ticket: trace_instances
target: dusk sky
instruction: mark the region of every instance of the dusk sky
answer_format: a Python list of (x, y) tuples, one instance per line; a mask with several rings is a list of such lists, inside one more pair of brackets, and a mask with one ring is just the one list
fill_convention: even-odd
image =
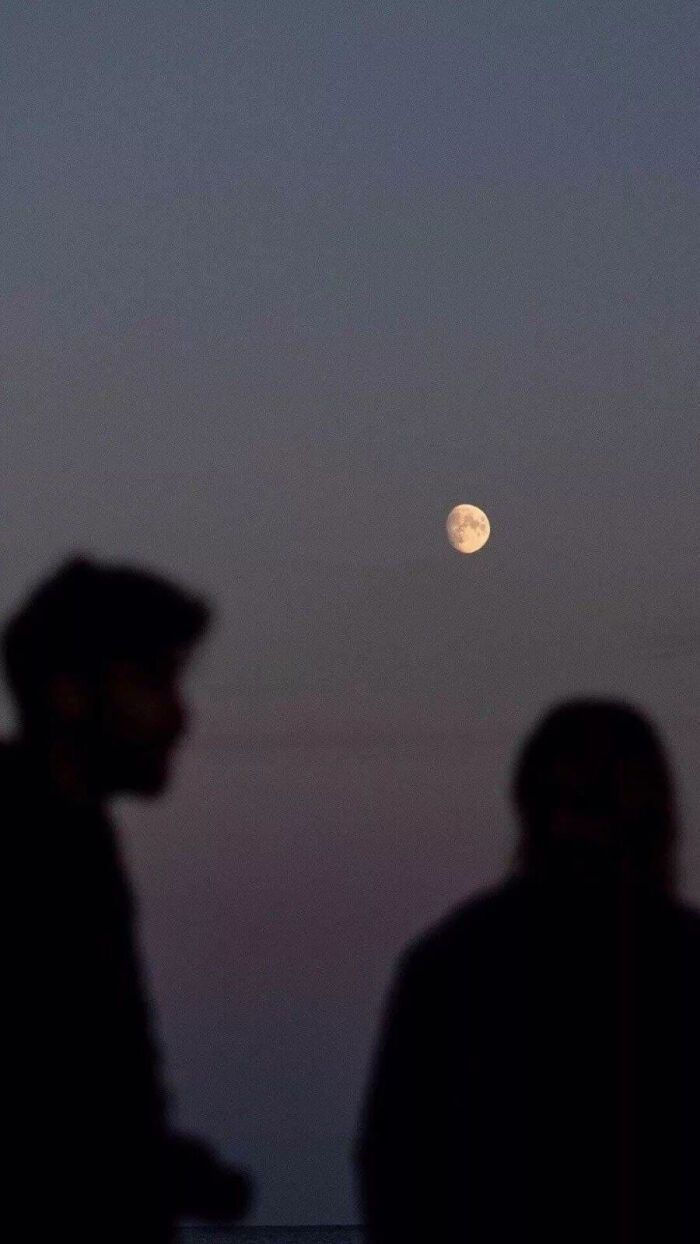
[[(255, 1223), (355, 1221), (350, 1152), (367, 1064), (393, 962), (407, 941), (461, 899), (503, 875), (515, 837), (506, 788), (522, 735), (554, 700), (582, 692), (613, 693), (650, 711), (671, 750), (684, 819), (682, 889), (700, 902), (697, 291), (697, 5), (677, 0), (471, 0), (239, 0), (4, 0), (0, 45), (3, 62), (0, 613), (4, 616), (36, 581), (74, 551), (152, 567), (202, 591), (216, 606), (216, 623), (187, 680), (194, 718), (169, 791), (159, 802), (117, 805), (142, 917), (141, 930), (178, 1117), (253, 1170), (260, 1188)], [(474, 502), (488, 513), (493, 534), (482, 552), (463, 557), (447, 544), (444, 519), (457, 502)], [(1, 724), (12, 727), (4, 686)]]

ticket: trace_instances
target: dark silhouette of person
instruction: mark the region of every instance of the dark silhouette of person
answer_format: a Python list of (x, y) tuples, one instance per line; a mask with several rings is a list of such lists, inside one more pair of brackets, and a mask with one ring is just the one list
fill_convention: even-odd
[(674, 897), (673, 863), (676, 827), (671, 778), (658, 736), (644, 717), (625, 704), (592, 700), (566, 703), (552, 710), (527, 741), (517, 767), (513, 792), (522, 827), (515, 867), (503, 884), (465, 903), (406, 949), (396, 974), (367, 1091), (356, 1154), (361, 1203), (371, 1244), (414, 1244), (436, 1241), (592, 1244), (700, 1241), (699, 1085), (700, 1029), (700, 915)]
[(246, 1173), (225, 1166), (205, 1144), (172, 1130), (135, 944), (134, 907), (107, 803), (122, 791), (153, 798), (166, 788), (173, 749), (187, 726), (179, 681), (189, 654), (208, 626), (209, 609), (203, 602), (162, 578), (139, 569), (74, 558), (40, 585), (6, 626), (2, 639), (5, 670), (18, 713), (18, 736), (0, 745), (0, 798), (6, 902), (13, 905), (5, 1014), (9, 1017), (8, 1090), (11, 1200), (21, 1188), (25, 1238), (48, 1239), (63, 1228), (72, 1242), (162, 1244), (173, 1239), (178, 1218), (237, 1220), (247, 1211), (251, 1190)]

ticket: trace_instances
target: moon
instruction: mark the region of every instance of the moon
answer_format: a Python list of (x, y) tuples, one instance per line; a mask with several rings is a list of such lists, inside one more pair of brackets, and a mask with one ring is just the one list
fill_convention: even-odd
[(452, 509), (447, 517), (446, 526), (448, 539), (454, 548), (461, 553), (470, 554), (475, 552), (482, 548), (489, 538), (490, 534), (490, 523), (486, 514), (479, 507), (469, 504), (459, 504)]

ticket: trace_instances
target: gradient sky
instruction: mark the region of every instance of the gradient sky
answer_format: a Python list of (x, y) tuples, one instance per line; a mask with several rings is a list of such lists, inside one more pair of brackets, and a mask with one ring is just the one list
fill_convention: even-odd
[[(521, 735), (552, 700), (582, 691), (621, 694), (652, 712), (672, 749), (686, 824), (683, 889), (700, 901), (697, 300), (697, 6), (668, 0), (538, 2), (131, 0), (89, 3), (7, 0), (3, 6), (2, 357), (0, 608), (4, 615), (36, 579), (75, 549), (165, 570), (206, 593), (217, 605), (217, 624), (188, 681), (195, 716), (171, 792), (158, 803), (119, 805), (142, 914), (142, 931), (179, 1118), (252, 1167), (261, 1185), (256, 1222), (354, 1221), (348, 1154), (381, 999), (401, 945), (458, 900), (499, 876), (514, 841), (506, 785)], [(443, 534), (446, 512), (460, 500), (482, 505), (493, 524), (490, 544), (472, 559), (452, 552)]]

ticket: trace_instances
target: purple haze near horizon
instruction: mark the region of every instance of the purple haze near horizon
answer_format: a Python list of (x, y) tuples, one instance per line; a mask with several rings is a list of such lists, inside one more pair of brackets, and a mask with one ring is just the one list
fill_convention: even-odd
[[(1, 612), (71, 550), (151, 565), (200, 588), (217, 603), (218, 623), (188, 680), (196, 717), (167, 798), (119, 808), (143, 915), (142, 929), (179, 1116), (255, 1169), (261, 1190), (256, 1222), (353, 1221), (349, 1157), (363, 1076), (392, 962), (404, 942), (456, 901), (499, 876), (513, 843), (506, 782), (521, 735), (552, 700), (584, 691), (628, 696), (656, 718), (672, 750), (685, 814), (684, 889), (700, 899), (698, 725), (696, 280), (695, 5), (669, 2), (324, 3), (8, 3), (4, 8), (3, 348)], [(462, 500), (483, 506), (493, 524), (490, 544), (471, 559), (446, 544), (444, 518)]]

